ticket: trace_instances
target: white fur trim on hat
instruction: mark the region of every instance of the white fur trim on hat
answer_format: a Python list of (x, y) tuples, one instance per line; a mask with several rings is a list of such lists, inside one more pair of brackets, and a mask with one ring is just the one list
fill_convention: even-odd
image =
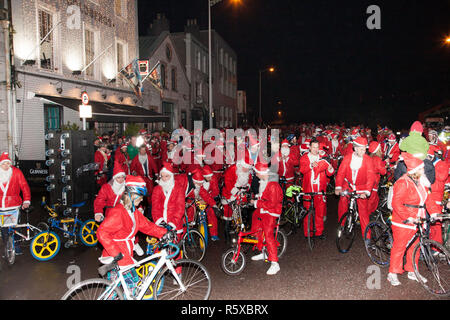
[(419, 170), (419, 169), (424, 168), (424, 164), (423, 161), (420, 165), (408, 171), (408, 174), (413, 174)]
[(171, 175), (175, 174), (164, 167), (160, 170), (160, 173), (164, 173), (163, 172), (167, 173)]

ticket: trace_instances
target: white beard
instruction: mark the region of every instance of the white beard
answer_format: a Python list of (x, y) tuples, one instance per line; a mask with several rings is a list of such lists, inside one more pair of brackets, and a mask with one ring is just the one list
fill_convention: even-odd
[(112, 189), (115, 194), (118, 195), (122, 194), (124, 192), (125, 188), (125, 183), (119, 184), (121, 183), (117, 183), (114, 179), (112, 186)]
[(356, 156), (354, 153), (352, 156), (352, 159), (350, 165), (351, 170), (353, 170), (355, 171), (360, 169), (361, 165), (362, 165), (363, 157)]
[(210, 186), (210, 182), (205, 181), (203, 184), (203, 188), (207, 191), (208, 191)]
[(281, 154), (285, 157), (289, 156), (290, 152), (290, 149), (285, 147), (282, 147), (281, 150)]
[(237, 172), (237, 184), (239, 187), (243, 187), (247, 185), (248, 183), (249, 177), (249, 173), (242, 172), (240, 169), (237, 169), (236, 174)]
[(161, 186), (165, 194), (166, 194), (171, 191), (174, 186), (174, 178), (173, 176), (167, 181), (159, 180), (158, 184)]
[(199, 196), (199, 192), (201, 187), (196, 185), (194, 189), (194, 193), (196, 198)]
[(138, 157), (139, 155), (139, 161), (141, 164), (145, 164), (147, 161), (147, 155), (140, 155), (139, 153)]
[(259, 180), (259, 196), (261, 197), (269, 181), (267, 180)]
[(430, 181), (429, 181), (425, 175), (424, 173), (420, 178), (419, 181), (422, 185), (423, 186), (427, 188), (429, 188), (431, 185)]
[(12, 168), (10, 167), (9, 169), (5, 171), (6, 170), (0, 169), (0, 183), (5, 184), (8, 182), (12, 175)]

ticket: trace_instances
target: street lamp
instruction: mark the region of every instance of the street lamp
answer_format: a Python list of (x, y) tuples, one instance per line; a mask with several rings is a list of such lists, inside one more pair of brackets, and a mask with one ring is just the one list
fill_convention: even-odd
[(272, 73), (276, 70), (275, 69), (274, 67), (270, 67), (268, 68), (264, 68), (266, 69), (259, 70), (259, 119), (260, 125), (262, 124), (262, 120), (261, 105), (261, 74), (264, 72), (268, 72)]

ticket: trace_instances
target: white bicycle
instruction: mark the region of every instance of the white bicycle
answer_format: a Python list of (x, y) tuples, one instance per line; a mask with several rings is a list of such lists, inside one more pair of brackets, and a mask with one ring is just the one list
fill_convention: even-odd
[[(172, 243), (164, 243), (160, 242), (158, 246), (160, 250), (156, 253), (149, 256), (139, 261), (135, 264), (124, 268), (119, 268), (117, 262), (123, 258), (122, 253), (115, 257), (112, 263), (99, 268), (99, 274), (103, 277), (108, 274), (112, 280), (100, 278), (85, 280), (74, 286), (60, 299), (63, 300), (140, 300), (145, 299), (174, 300), (208, 300), (211, 289), (211, 282), (209, 274), (204, 266), (197, 261), (186, 259), (174, 260), (180, 250), (178, 246)], [(138, 269), (144, 267), (146, 271), (136, 285), (129, 285), (130, 281), (129, 276), (133, 268)], [(157, 260), (156, 266), (151, 260)]]

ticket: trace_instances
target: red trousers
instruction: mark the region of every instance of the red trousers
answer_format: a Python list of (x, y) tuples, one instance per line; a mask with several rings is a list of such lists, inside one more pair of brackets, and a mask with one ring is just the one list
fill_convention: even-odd
[[(367, 199), (357, 199), (357, 203), (358, 211), (360, 219), (360, 224), (362, 232), (363, 238), (364, 236), (364, 231), (370, 220), (369, 216), (370, 214), (368, 208), (369, 200)], [(340, 197), (340, 199), (338, 205), (338, 220), (340, 220), (343, 215), (348, 211), (349, 199), (346, 197)]]
[[(313, 225), (310, 226), (310, 234), (313, 236), (319, 236), (323, 234), (324, 228), (324, 218), (327, 212), (326, 200), (326, 196), (322, 195), (316, 195), (314, 197), (315, 221), (315, 227), (316, 231), (313, 235)], [(307, 223), (308, 225), (308, 215), (303, 219), (303, 224), (304, 236), (306, 237), (308, 234), (307, 230), (308, 228)], [(310, 209), (309, 208), (311, 204), (309, 201), (304, 201), (304, 205), (306, 209)]]
[(278, 262), (277, 249), (279, 244), (275, 238), (275, 230), (277, 223), (277, 218), (272, 216), (268, 214), (261, 214), (260, 209), (256, 209), (253, 214), (252, 219), (252, 226), (250, 232), (256, 232), (256, 236), (258, 240), (257, 248), (260, 252), (263, 247), (263, 241), (265, 241), (268, 256), (268, 260), (272, 262)]
[(232, 212), (233, 213), (229, 205), (225, 204), (223, 204), (223, 219), (226, 220), (230, 221), (232, 216)]
[[(212, 208), (208, 208), (207, 211), (207, 224), (209, 228), (210, 236), (217, 236), (218, 234), (218, 223), (217, 218)], [(188, 208), (187, 213), (188, 218), (189, 222), (192, 222), (194, 218), (194, 209), (192, 206)]]
[(374, 212), (377, 208), (379, 203), (379, 197), (377, 192), (373, 191), (372, 190), (371, 195), (368, 200), (368, 209), (369, 215)]
[[(403, 268), (403, 259), (406, 249), (407, 244), (412, 238), (415, 235), (416, 231), (412, 229), (408, 229), (392, 225), (393, 239), (393, 245), (391, 250), (389, 272), (392, 273), (401, 274), (405, 271), (410, 272), (414, 272), (413, 266), (412, 259), (413, 252), (415, 247), (420, 240), (418, 239), (411, 245), (406, 253), (406, 263)], [(416, 258), (416, 263), (418, 262), (419, 256), (418, 254)]]
[(441, 244), (443, 244), (442, 229), (442, 223), (440, 222), (436, 222), (430, 226), (430, 239), (435, 241)]

